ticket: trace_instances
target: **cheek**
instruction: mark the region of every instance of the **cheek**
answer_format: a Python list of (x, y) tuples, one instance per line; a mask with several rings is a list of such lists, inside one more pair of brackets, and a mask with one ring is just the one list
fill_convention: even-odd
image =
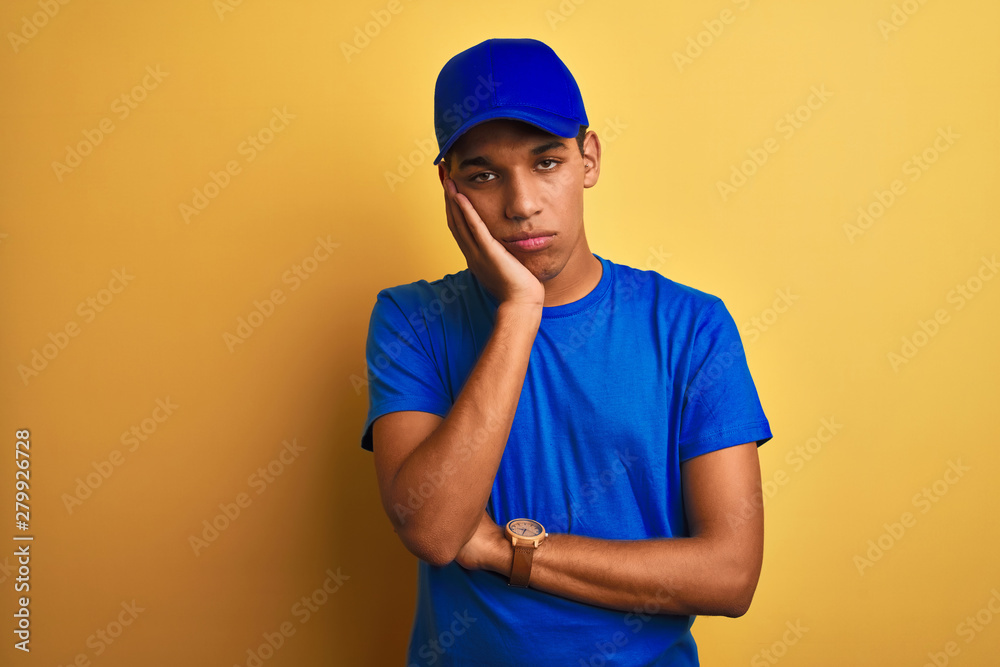
[(576, 168), (576, 165), (570, 165), (566, 164), (552, 180), (553, 184), (561, 188), (571, 188), (574, 184), (582, 183), (583, 175), (582, 170)]
[(473, 207), (492, 237), (498, 238), (498, 234), (509, 224), (504, 219), (502, 198), (478, 192), (465, 193)]
[(551, 179), (545, 189), (549, 204), (556, 207), (561, 211), (570, 211), (577, 207), (577, 197), (573, 194), (582, 191), (583, 174), (568, 169), (562, 171), (558, 176)]
[(466, 193), (466, 195), (478, 215), (488, 228), (492, 230), (497, 219), (502, 216), (502, 204), (500, 199), (481, 192)]

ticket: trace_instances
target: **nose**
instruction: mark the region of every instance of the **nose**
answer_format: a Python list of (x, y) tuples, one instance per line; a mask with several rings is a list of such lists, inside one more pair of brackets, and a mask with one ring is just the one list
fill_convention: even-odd
[(541, 201), (542, 195), (538, 186), (534, 181), (530, 173), (524, 173), (520, 170), (514, 170), (508, 177), (505, 190), (505, 214), (508, 219), (517, 222), (523, 222), (541, 211)]

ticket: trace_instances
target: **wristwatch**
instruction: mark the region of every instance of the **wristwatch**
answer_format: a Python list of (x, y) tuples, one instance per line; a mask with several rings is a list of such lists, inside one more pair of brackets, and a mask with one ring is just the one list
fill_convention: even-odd
[(531, 519), (520, 518), (511, 520), (506, 524), (505, 531), (513, 546), (513, 559), (508, 586), (528, 588), (533, 557), (535, 550), (542, 541), (548, 535), (541, 523)]

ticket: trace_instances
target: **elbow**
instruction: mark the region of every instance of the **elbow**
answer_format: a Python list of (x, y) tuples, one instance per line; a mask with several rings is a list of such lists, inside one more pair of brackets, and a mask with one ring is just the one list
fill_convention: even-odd
[(437, 567), (443, 567), (455, 559), (450, 550), (450, 546), (440, 539), (428, 539), (428, 536), (440, 535), (441, 531), (426, 525), (421, 520), (420, 514), (396, 502), (393, 506), (398, 511), (392, 512), (386, 512), (394, 531), (405, 548), (413, 555), (419, 559)]
[(738, 618), (746, 614), (750, 606), (750, 600), (741, 601), (735, 601), (719, 614), (719, 615), (731, 618)]
[(426, 531), (414, 530), (415, 526), (407, 526), (402, 525), (395, 527), (401, 541), (408, 551), (419, 559), (435, 567), (444, 567), (452, 563), (456, 558), (458, 551), (445, 541), (438, 539), (427, 539), (427, 535), (435, 535), (435, 531)]
[(451, 551), (439, 544), (431, 545), (415, 545), (411, 547), (408, 543), (407, 547), (409, 551), (421, 560), (435, 567), (444, 567), (451, 564), (455, 560), (457, 553)]
[(760, 568), (733, 554), (715, 560), (711, 568), (713, 585), (705, 589), (705, 594), (695, 613), (701, 615), (723, 616), (730, 618), (739, 618), (748, 612), (758, 583)]
[(761, 572), (763, 556), (762, 550), (752, 553), (745, 550), (731, 548), (725, 551), (725, 555), (717, 563), (717, 571), (727, 573), (718, 578), (720, 586), (717, 599), (720, 603), (715, 614), (731, 618), (739, 618), (748, 612), (755, 594)]
[(482, 509), (464, 528), (456, 528), (455, 524), (447, 522), (439, 514), (430, 514), (426, 512), (412, 512), (389, 515), (390, 520), (400, 540), (409, 552), (421, 560), (436, 567), (445, 567), (455, 561), (464, 545), (476, 533), (482, 513)]
[(747, 573), (743, 573), (735, 578), (735, 583), (728, 587), (725, 596), (726, 603), (719, 614), (730, 618), (738, 618), (746, 614), (750, 607), (757, 585), (758, 577)]
[[(739, 571), (734, 571), (732, 576), (714, 576), (711, 585), (699, 587), (701, 594), (696, 598), (692, 597), (681, 603), (678, 609), (661, 610), (666, 614), (684, 614), (702, 616), (721, 616), (731, 618), (738, 618), (748, 613), (756, 588), (756, 578)], [(661, 609), (662, 599), (657, 591), (656, 599), (646, 603), (647, 607), (651, 605)]]

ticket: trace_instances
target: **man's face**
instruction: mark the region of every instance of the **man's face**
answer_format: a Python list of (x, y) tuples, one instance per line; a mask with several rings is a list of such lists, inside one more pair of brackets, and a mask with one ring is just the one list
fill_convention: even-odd
[[(461, 136), (451, 150), (450, 163), (440, 162), (439, 173), (442, 180), (449, 175), (460, 192), (467, 196), (492, 235), (542, 282), (549, 280), (559, 273), (571, 258), (583, 251), (588, 253), (583, 224), (583, 189), (596, 184), (599, 173), (600, 146), (595, 133), (588, 132), (584, 145), (585, 157), (581, 155), (575, 138), (558, 137), (527, 123), (505, 119), (498, 119), (477, 125)], [(552, 235), (548, 245), (540, 249), (530, 250), (519, 247), (513, 240), (513, 236), (523, 233)]]

